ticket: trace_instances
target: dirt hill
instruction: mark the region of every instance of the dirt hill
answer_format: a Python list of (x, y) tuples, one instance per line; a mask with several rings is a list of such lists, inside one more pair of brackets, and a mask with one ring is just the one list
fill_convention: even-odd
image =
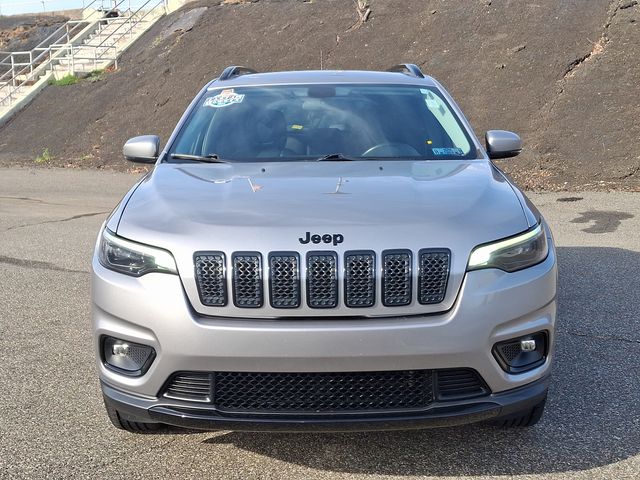
[(32, 49), (66, 22), (70, 17), (58, 14), (49, 14), (47, 15), (22, 15), (0, 16), (0, 51), (6, 52), (25, 51)]
[(1, 163), (31, 163), (46, 147), (53, 156), (51, 164), (126, 169), (132, 167), (121, 158), (121, 146), (129, 136), (154, 132), (166, 139), (185, 107), (201, 86), (230, 64), (244, 64), (263, 71), (318, 68), (333, 69), (383, 69), (400, 62), (413, 62), (442, 82), (453, 94), (481, 136), (490, 128), (512, 129), (522, 134), (527, 150), (519, 157), (499, 163), (525, 188), (544, 189), (618, 188), (640, 190), (640, 6), (636, 1), (575, 0), (524, 2), (517, 0), (470, 1), (416, 0), (370, 0), (372, 13), (363, 25), (353, 28), (358, 16), (353, 2), (346, 0), (265, 0), (243, 3), (195, 2), (163, 19), (121, 58), (118, 71), (104, 75), (101, 80), (62, 87), (48, 87), (36, 100), (0, 130)]

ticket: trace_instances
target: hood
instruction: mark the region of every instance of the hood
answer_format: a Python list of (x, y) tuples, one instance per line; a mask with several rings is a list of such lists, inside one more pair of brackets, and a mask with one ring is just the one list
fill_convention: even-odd
[[(165, 248), (173, 253), (186, 288), (193, 278), (193, 254), (197, 251), (223, 251), (227, 256), (240, 251), (259, 251), (265, 259), (270, 251), (295, 251), (303, 255), (310, 250), (332, 250), (340, 254), (348, 250), (374, 250), (378, 256), (385, 249), (449, 248), (452, 252), (450, 286), (444, 303), (436, 307), (441, 310), (452, 305), (464, 275), (469, 254), (474, 246), (521, 232), (529, 228), (522, 206), (512, 187), (490, 162), (483, 160), (459, 161), (430, 161), (275, 162), (236, 164), (160, 164), (139, 186), (126, 204), (117, 229), (117, 235), (136, 241)], [(197, 305), (197, 293), (194, 288), (187, 288), (193, 304)]]
[[(529, 228), (522, 207), (509, 183), (484, 160), (462, 161), (313, 162), (245, 164), (161, 164), (142, 182), (127, 204), (117, 230), (120, 236), (165, 247), (173, 236), (180, 241), (203, 239), (209, 249), (212, 237), (239, 246), (256, 248), (255, 239), (245, 242), (247, 235), (273, 238), (289, 249), (305, 233), (337, 233), (354, 230), (367, 231), (367, 243), (349, 245), (349, 249), (372, 248), (370, 234), (379, 235), (386, 231), (422, 236), (427, 243), (447, 246), (452, 237), (469, 236), (477, 244), (514, 234)], [(295, 238), (285, 237), (285, 232), (293, 232)]]

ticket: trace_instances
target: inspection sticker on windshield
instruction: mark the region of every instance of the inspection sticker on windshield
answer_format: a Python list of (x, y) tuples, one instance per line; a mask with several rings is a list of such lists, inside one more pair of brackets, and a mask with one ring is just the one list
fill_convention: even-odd
[(203, 105), (205, 107), (211, 107), (216, 108), (225, 107), (233, 104), (240, 103), (244, 100), (245, 95), (235, 93), (233, 89), (227, 89), (216, 95), (212, 97), (206, 99)]
[(464, 153), (462, 149), (458, 148), (433, 148), (431, 149), (434, 155), (441, 156), (451, 155), (458, 156), (464, 156)]

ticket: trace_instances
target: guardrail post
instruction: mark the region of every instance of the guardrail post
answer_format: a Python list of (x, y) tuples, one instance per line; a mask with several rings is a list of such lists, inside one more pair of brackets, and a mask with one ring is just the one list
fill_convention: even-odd
[(15, 63), (13, 54), (11, 54), (11, 66), (12, 86), (16, 87), (16, 82), (15, 67), (14, 63)]

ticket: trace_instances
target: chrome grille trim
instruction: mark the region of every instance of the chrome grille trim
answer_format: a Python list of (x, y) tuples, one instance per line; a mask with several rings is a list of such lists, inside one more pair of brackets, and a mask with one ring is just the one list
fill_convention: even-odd
[(307, 252), (306, 262), (307, 274), (306, 280), (307, 294), (307, 303), (310, 308), (334, 308), (338, 306), (338, 260), (336, 252), (326, 251)]
[(412, 252), (409, 250), (386, 250), (382, 252), (382, 303), (386, 306), (402, 306), (409, 305), (412, 300)]
[(262, 257), (259, 252), (236, 252), (232, 254), (233, 286), (233, 297), (234, 305), (241, 308), (259, 308), (263, 306), (264, 302), (263, 286)]
[(300, 273), (300, 267), (299, 256), (297, 252), (271, 252), (269, 255), (269, 293), (271, 306), (275, 308), (296, 308), (300, 306), (301, 300)]
[(376, 277), (376, 260), (374, 251), (346, 251), (344, 257), (344, 293), (345, 305), (350, 308), (359, 307), (372, 307), (375, 303)]
[(446, 293), (450, 270), (451, 252), (447, 249), (420, 249), (418, 257), (419, 266), (417, 298), (420, 304), (426, 305), (439, 303), (443, 301)]
[(203, 305), (212, 306), (225, 306), (227, 302), (226, 267), (226, 258), (224, 252), (212, 251), (210, 252), (196, 252), (194, 255), (195, 275), (198, 292), (201, 301)]

